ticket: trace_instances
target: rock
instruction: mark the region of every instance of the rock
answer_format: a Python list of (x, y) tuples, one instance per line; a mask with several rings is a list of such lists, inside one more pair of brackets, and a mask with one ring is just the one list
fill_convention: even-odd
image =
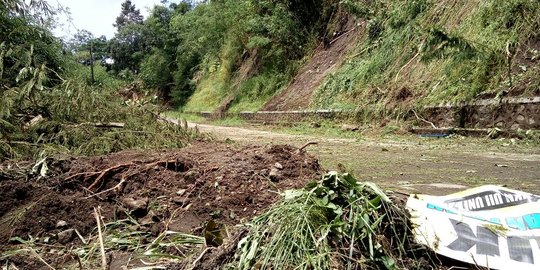
[(269, 176), (269, 177), (272, 182), (276, 182), (278, 181), (279, 171), (276, 167), (272, 168), (268, 176)]
[(344, 131), (357, 131), (359, 130), (359, 126), (356, 125), (344, 124), (341, 126), (341, 130)]
[(185, 189), (181, 189), (177, 191), (176, 194), (176, 195), (180, 196), (184, 195), (187, 190)]
[(131, 210), (131, 212), (134, 216), (139, 218), (143, 217), (147, 214), (148, 198), (144, 198), (136, 200), (137, 199), (129, 198), (125, 198), (122, 200), (122, 204), (126, 207)]
[(184, 178), (186, 181), (186, 183), (195, 183), (197, 179), (199, 176), (199, 172), (197, 171), (189, 171), (185, 173)]
[(161, 234), (161, 233), (164, 228), (164, 226), (160, 223), (155, 223), (150, 226), (150, 232), (151, 232), (153, 236), (157, 236)]
[(75, 230), (73, 229), (67, 229), (57, 234), (57, 238), (59, 243), (62, 244), (66, 244), (73, 240), (75, 236)]
[(281, 163), (277, 162), (276, 162), (274, 166), (276, 169), (281, 170), (283, 169), (283, 165)]
[(64, 228), (68, 226), (66, 225), (68, 225), (66, 221), (62, 220), (59, 220), (56, 224), (56, 228)]

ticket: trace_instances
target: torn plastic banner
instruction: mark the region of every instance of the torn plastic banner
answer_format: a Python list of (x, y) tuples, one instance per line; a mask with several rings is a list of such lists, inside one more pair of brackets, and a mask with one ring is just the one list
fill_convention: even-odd
[(414, 231), (416, 240), (420, 243), (426, 245), (437, 253), (457, 260), (494, 269), (503, 269), (536, 270), (540, 269), (540, 196), (496, 186), (489, 185), (471, 189), (445, 196), (411, 195), (407, 203), (407, 207), (411, 214), (411, 219), (415, 227)]

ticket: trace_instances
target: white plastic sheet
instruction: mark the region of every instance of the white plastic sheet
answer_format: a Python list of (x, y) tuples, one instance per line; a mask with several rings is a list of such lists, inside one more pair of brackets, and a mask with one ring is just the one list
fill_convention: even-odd
[(411, 214), (416, 240), (432, 249), (437, 253), (461, 261), (493, 269), (505, 269), (536, 270), (540, 269), (540, 197), (532, 194), (497, 186), (487, 185), (444, 196), (411, 195), (407, 203), (407, 207)]

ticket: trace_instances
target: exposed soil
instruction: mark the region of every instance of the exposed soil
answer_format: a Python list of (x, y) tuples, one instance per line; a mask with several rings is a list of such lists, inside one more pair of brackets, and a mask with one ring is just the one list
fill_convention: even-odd
[(364, 28), (363, 26), (359, 26), (357, 21), (351, 16), (343, 13), (340, 27), (335, 31), (335, 35), (318, 49), (312, 57), (293, 79), (289, 86), (266, 103), (261, 110), (266, 111), (284, 111), (304, 109), (308, 108), (311, 103), (313, 95), (315, 90), (329, 74), (335, 70), (345, 60), (344, 55), (351, 46), (355, 44), (355, 39), (359, 37)]
[[(13, 177), (6, 173), (0, 173), (0, 240), (2, 252), (15, 247), (18, 241), (9, 241), (14, 237), (40, 239), (51, 245), (77, 245), (82, 242), (76, 235), (66, 238), (60, 234), (69, 229), (76, 229), (83, 237), (96, 228), (94, 208), (100, 206), (104, 222), (108, 222), (123, 218), (130, 214), (147, 230), (157, 235), (166, 229), (200, 235), (205, 221), (212, 220), (224, 224), (238, 224), (263, 211), (279, 198), (278, 192), (287, 189), (303, 187), (306, 183), (319, 177), (322, 171), (316, 158), (296, 148), (284, 145), (264, 146), (233, 146), (222, 143), (197, 142), (183, 149), (151, 152), (143, 151), (129, 151), (103, 156), (62, 159), (48, 162), (50, 176), (40, 179), (34, 175), (23, 177)], [(45, 265), (38, 260), (11, 256), (9, 261), (21, 269), (38, 269)], [(63, 256), (47, 257), (48, 264), (56, 266), (74, 259)], [(8, 171), (8, 164), (2, 164), (0, 171)]]
[[(346, 171), (351, 172), (360, 180), (373, 182), (386, 189), (408, 193), (419, 193), (435, 195), (444, 195), (471, 187), (488, 184), (502, 185), (540, 195), (540, 149), (537, 144), (511, 139), (499, 139), (451, 137), (447, 138), (425, 138), (410, 135), (390, 136), (384, 138), (380, 136), (361, 135), (362, 130), (355, 132), (347, 132), (338, 137), (315, 135), (293, 135), (271, 127), (260, 126), (242, 127), (228, 127), (198, 124), (198, 129), (204, 132), (212, 132), (219, 139), (229, 139), (241, 145), (246, 143), (275, 144), (286, 143), (300, 147), (307, 142), (319, 142), (305, 149), (318, 157), (322, 166), (329, 170), (338, 170), (344, 167)], [(324, 133), (324, 128), (320, 131), (313, 127), (313, 133)], [(311, 132), (307, 130), (302, 130), (304, 134)]]

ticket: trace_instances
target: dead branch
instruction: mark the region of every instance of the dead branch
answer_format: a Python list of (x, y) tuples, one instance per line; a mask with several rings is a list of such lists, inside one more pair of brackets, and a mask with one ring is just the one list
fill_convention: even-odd
[(413, 110), (412, 111), (417, 119), (423, 122), (430, 124), (434, 129), (438, 129), (433, 122), (431, 122), (425, 119), (420, 117), (416, 112), (417, 111)]
[(349, 33), (353, 31), (358, 27), (356, 26), (351, 29), (347, 31), (342, 33), (335, 38), (332, 41), (331, 40), (329, 44), (331, 45), (344, 36)]
[(96, 127), (103, 128), (123, 128), (125, 127), (125, 123), (117, 122), (108, 122), (104, 123), (100, 122), (98, 123), (94, 123), (95, 128)]
[(307, 147), (311, 145), (318, 145), (318, 142), (309, 142), (303, 145), (303, 146), (299, 148), (299, 151), (302, 151)]
[(420, 53), (421, 52), (418, 52), (398, 71), (394, 80), (394, 82), (397, 82), (398, 79), (401, 71), (409, 65)]

